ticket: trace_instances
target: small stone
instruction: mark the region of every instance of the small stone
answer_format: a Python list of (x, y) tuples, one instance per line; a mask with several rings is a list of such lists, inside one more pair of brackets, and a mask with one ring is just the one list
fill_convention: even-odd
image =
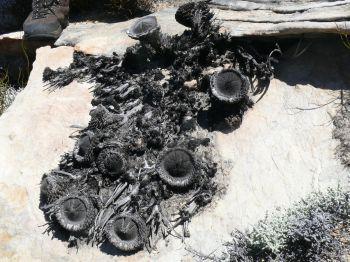
[(189, 89), (192, 90), (197, 89), (198, 85), (197, 80), (190, 80), (192, 81), (188, 81), (184, 82), (184, 86)]

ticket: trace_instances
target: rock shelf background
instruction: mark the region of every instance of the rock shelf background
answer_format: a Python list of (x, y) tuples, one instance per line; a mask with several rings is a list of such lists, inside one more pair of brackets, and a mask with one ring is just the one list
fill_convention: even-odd
[[(348, 190), (348, 171), (336, 156), (336, 149), (340, 142), (332, 137), (334, 127), (332, 120), (340, 108), (340, 93), (349, 89), (350, 50), (346, 49), (339, 38), (323, 35), (324, 38), (305, 38), (301, 43), (307, 50), (298, 57), (293, 56), (298, 44), (287, 51), (277, 68), (276, 77), (271, 83), (268, 91), (262, 99), (255, 97), (257, 104), (247, 112), (241, 127), (230, 134), (215, 133), (215, 147), (228, 170), (226, 191), (222, 198), (193, 219), (190, 225), (191, 237), (184, 243), (175, 239), (160, 243), (158, 251), (150, 254), (144, 251), (132, 256), (117, 258), (126, 261), (154, 260), (165, 261), (194, 260), (190, 248), (206, 254), (212, 253), (220, 255), (223, 250), (222, 243), (230, 239), (230, 233), (234, 228), (247, 229), (277, 207), (287, 207), (314, 191), (341, 186)], [(68, 27), (56, 44), (55, 48), (47, 46), (36, 50), (36, 58), (26, 87), (16, 98), (12, 105), (0, 118), (0, 256), (6, 261), (49, 261), (116, 260), (110, 246), (102, 246), (103, 253), (95, 247), (84, 246), (78, 250), (68, 249), (65, 243), (43, 234), (45, 221), (38, 207), (41, 175), (56, 167), (61, 155), (72, 150), (75, 141), (69, 137), (79, 126), (84, 127), (89, 123), (92, 97), (89, 84), (75, 82), (64, 88), (50, 93), (42, 81), (42, 74), (45, 67), (55, 68), (68, 66), (71, 62), (74, 49), (92, 54), (108, 55), (114, 52), (122, 53), (136, 42), (126, 36), (125, 31), (133, 21), (109, 24), (88, 22), (74, 23)], [(295, 10), (295, 2), (283, 6), (284, 10), (276, 11), (280, 3), (269, 5), (264, 1), (236, 1), (235, 6), (223, 0), (216, 0), (214, 4), (223, 21), (223, 28), (234, 36), (290, 34), (313, 33), (336, 33), (339, 27), (347, 31), (349, 1), (302, 1), (306, 11), (300, 14), (300, 10)], [(163, 32), (170, 34), (180, 33), (185, 29), (174, 21), (174, 8), (157, 13)], [(299, 15), (299, 22), (290, 23), (285, 15), (280, 22), (280, 11)], [(314, 18), (314, 22), (303, 22), (303, 15)], [(3, 38), (21, 41), (17, 35), (12, 35)], [(260, 21), (246, 21), (248, 17), (256, 19)], [(331, 5), (332, 12), (323, 12)], [(274, 23), (263, 24), (265, 20), (275, 21)], [(321, 12), (328, 15), (320, 19)], [(262, 11), (267, 9), (276, 10), (269, 12)], [(267, 17), (260, 16), (261, 11)], [(325, 6), (317, 7), (316, 3)], [(231, 16), (238, 20), (232, 21)]]

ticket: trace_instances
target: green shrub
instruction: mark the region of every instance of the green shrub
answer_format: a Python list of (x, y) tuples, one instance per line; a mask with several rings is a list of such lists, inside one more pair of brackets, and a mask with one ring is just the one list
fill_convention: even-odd
[(284, 211), (280, 211), (267, 217), (256, 224), (252, 229), (245, 232), (235, 231), (232, 235), (234, 240), (227, 244), (228, 253), (231, 261), (341, 261), (346, 261), (345, 257), (349, 252), (350, 240), (350, 193), (339, 190), (330, 190), (325, 193), (315, 193), (303, 200), (299, 202), (293, 207)]

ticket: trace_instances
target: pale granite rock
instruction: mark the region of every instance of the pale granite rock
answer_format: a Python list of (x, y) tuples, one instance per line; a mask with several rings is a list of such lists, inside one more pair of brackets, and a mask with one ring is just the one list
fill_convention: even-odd
[(303, 0), (285, 1), (279, 0), (275, 1), (269, 0), (264, 1), (260, 0), (235, 1), (227, 0), (212, 0), (212, 7), (215, 11), (217, 19), (221, 21), (223, 29), (236, 37), (247, 36), (274, 36), (329, 33), (335, 34), (344, 33), (350, 33), (350, 0), (331, 1), (321, 0)]
[[(279, 1), (273, 1), (269, 0), (263, 1), (247, 1), (213, 0), (211, 6), (213, 11), (218, 22), (221, 24), (222, 30), (227, 32), (236, 37), (249, 36), (278, 36), (312, 34), (337, 34), (341, 33), (350, 34), (350, 0), (328, 1), (321, 0)], [(109, 55), (114, 52), (121, 54), (125, 52), (126, 48), (136, 43), (136, 41), (129, 38), (125, 33), (135, 19), (124, 22), (112, 24), (95, 22), (72, 23), (63, 33), (61, 37), (54, 43), (58, 46), (64, 45), (75, 46), (76, 50), (83, 51), (90, 54), (105, 54)], [(176, 22), (174, 17), (177, 8), (168, 8), (154, 14), (158, 19), (164, 33), (171, 35), (182, 33), (185, 28)]]
[(350, 87), (350, 77), (346, 72), (350, 65), (349, 52), (336, 41), (314, 40), (312, 46), (299, 58), (290, 58), (281, 64), (277, 78), (273, 80), (267, 93), (253, 108), (247, 112), (241, 128), (229, 134), (215, 133), (215, 146), (226, 167), (225, 183), (228, 191), (192, 220), (190, 225), (191, 237), (183, 243), (179, 239), (171, 238), (167, 241), (160, 241), (158, 250), (150, 254), (144, 251), (128, 257), (120, 256), (107, 245), (102, 247), (103, 252), (96, 247), (84, 246), (77, 253), (75, 249), (68, 250), (66, 243), (42, 234), (44, 227), (38, 227), (45, 223), (43, 215), (38, 208), (39, 186), (42, 174), (56, 167), (62, 154), (73, 149), (74, 140), (68, 137), (77, 130), (71, 125), (86, 126), (89, 120), (90, 102), (92, 97), (89, 89), (90, 85), (74, 82), (68, 86), (50, 93), (43, 84), (41, 78), (45, 66), (54, 68), (67, 66), (72, 60), (73, 47), (60, 47), (53, 49), (46, 47), (38, 50), (37, 58), (27, 88), (19, 95), (6, 113), (0, 117), (0, 256), (2, 261), (111, 261), (116, 259), (123, 261), (193, 261), (193, 257), (186, 249), (193, 248), (206, 254), (213, 253), (219, 256), (224, 241), (229, 239), (231, 230), (235, 228), (246, 228), (264, 216), (267, 211), (279, 206), (287, 206), (314, 190), (324, 190), (328, 187), (347, 186), (347, 172), (335, 157), (335, 148), (339, 141), (332, 139), (333, 126), (331, 119), (338, 107), (339, 89)]
[[(118, 54), (124, 54), (127, 48), (138, 42), (130, 38), (126, 33), (127, 29), (139, 18), (136, 18), (131, 20), (123, 22), (111, 24), (98, 22), (94, 23), (90, 22), (78, 23), (73, 23), (66, 28), (60, 38), (56, 41), (55, 45), (60, 46), (65, 45), (74, 46), (76, 50), (95, 55), (111, 55), (114, 51)], [(162, 10), (154, 14), (157, 18), (158, 22), (161, 27), (162, 32), (170, 35), (181, 34), (185, 29), (185, 27), (176, 22), (175, 17), (176, 8)]]
[[(184, 242), (171, 237), (166, 241), (160, 241), (158, 250), (150, 254), (144, 251), (128, 257), (120, 256), (107, 245), (101, 248), (104, 252), (95, 247), (83, 246), (79, 251), (67, 249), (67, 243), (43, 234), (45, 220), (39, 208), (39, 185), (42, 174), (57, 166), (61, 155), (72, 150), (75, 141), (69, 136), (78, 130), (71, 125), (87, 126), (92, 97), (88, 84), (74, 82), (65, 88), (49, 92), (42, 82), (42, 72), (46, 66), (54, 68), (69, 66), (74, 48), (88, 53), (109, 55), (113, 52), (122, 53), (135, 42), (126, 36), (125, 31), (133, 21), (108, 25), (99, 23), (73, 24), (67, 29), (57, 44), (72, 45), (76, 47), (39, 48), (27, 88), (19, 94), (7, 112), (0, 117), (0, 261), (107, 261), (192, 261), (194, 257), (185, 249), (192, 248), (205, 254), (213, 253), (219, 256), (224, 241), (228, 240), (230, 231), (236, 228), (245, 229), (262, 217), (266, 212), (278, 206), (286, 206), (315, 190), (324, 190), (328, 187), (348, 186), (348, 172), (334, 155), (338, 141), (332, 139), (332, 117), (339, 106), (339, 94), (341, 89), (349, 89), (350, 77), (348, 73), (350, 53), (338, 41), (324, 40), (313, 40), (305, 53), (298, 58), (289, 58), (279, 66), (279, 72), (265, 96), (246, 114), (241, 128), (229, 134), (216, 133), (214, 143), (220, 157), (226, 167), (225, 183), (227, 187), (226, 193), (192, 220), (190, 225), (191, 237)], [(242, 6), (235, 8), (248, 9), (249, 18), (240, 13), (217, 6), (220, 15), (233, 35), (269, 35), (298, 32), (336, 32), (334, 22), (304, 21), (304, 18), (319, 17), (313, 6), (313, 0), (301, 5), (281, 5), (281, 1), (272, 7), (264, 1), (232, 1)], [(180, 33), (185, 29), (173, 21), (173, 10), (164, 12), (159, 18), (163, 31), (170, 34)], [(337, 19), (338, 7), (330, 7), (342, 1), (318, 1), (318, 5), (323, 5), (333, 11), (323, 15), (329, 19)], [(228, 21), (232, 13), (245, 22)], [(298, 13), (299, 22), (291, 21), (294, 13)], [(288, 11), (285, 16), (279, 14), (279, 7)], [(265, 8), (273, 11), (264, 12), (265, 16), (257, 15)], [(267, 20), (275, 22), (265, 24)]]
[(88, 89), (89, 85), (73, 83), (66, 88), (52, 92), (47, 91), (42, 81), (42, 72), (46, 66), (56, 68), (68, 65), (72, 60), (73, 47), (62, 47), (55, 49), (46, 47), (38, 49), (37, 58), (27, 86), (16, 98), (13, 104), (0, 118), (0, 253), (1, 260), (7, 259), (11, 261), (28, 261), (39, 260), (45, 257), (50, 258), (51, 253), (56, 259), (61, 255), (65, 255), (66, 249), (57, 247), (52, 248), (56, 241), (50, 243), (50, 237), (42, 235), (43, 229), (38, 227), (46, 222), (38, 208), (39, 198), (39, 185), (42, 174), (55, 167), (62, 154), (73, 146), (74, 141), (68, 137), (77, 130), (69, 126), (74, 125), (85, 126), (89, 120), (89, 112), (91, 108), (91, 94)]

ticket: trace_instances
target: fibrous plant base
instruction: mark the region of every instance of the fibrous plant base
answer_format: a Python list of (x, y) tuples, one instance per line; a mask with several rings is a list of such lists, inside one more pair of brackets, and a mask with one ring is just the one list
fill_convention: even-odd
[(233, 241), (227, 244), (228, 255), (229, 261), (308, 261), (312, 262), (317, 261), (348, 261), (350, 244), (350, 233), (349, 229), (350, 215), (350, 210), (349, 193), (336, 188), (336, 190), (329, 190), (325, 193), (315, 193), (296, 204), (291, 208), (268, 216), (253, 227), (253, 229), (246, 232), (236, 231), (232, 233)]
[[(115, 54), (111, 57), (96, 57), (76, 52), (72, 63), (69, 68), (53, 71), (49, 68), (45, 69), (43, 79), (51, 84), (52, 89), (63, 87), (75, 79), (82, 81), (90, 81), (95, 83), (93, 104), (94, 108), (91, 112), (91, 120), (88, 126), (77, 138), (77, 143), (73, 152), (65, 155), (62, 159), (59, 168), (44, 176), (41, 191), (42, 195), (41, 208), (49, 220), (51, 228), (57, 230), (55, 225), (60, 204), (64, 198), (76, 198), (85, 204), (84, 214), (71, 214), (72, 218), (95, 217), (90, 226), (85, 225), (71, 230), (68, 226), (60, 225), (69, 231), (71, 238), (98, 244), (108, 240), (117, 248), (123, 251), (135, 251), (145, 247), (150, 250), (160, 238), (165, 238), (171, 234), (181, 238), (189, 236), (188, 225), (190, 218), (211, 201), (217, 190), (215, 177), (218, 171), (213, 159), (209, 132), (214, 130), (231, 131), (238, 127), (246, 110), (253, 105), (246, 92), (234, 105), (223, 104), (211, 95), (210, 86), (211, 71), (215, 72), (225, 65), (240, 71), (249, 79), (257, 79), (267, 85), (273, 71), (269, 54), (263, 59), (250, 54), (245, 48), (248, 44), (230, 39), (228, 35), (220, 34), (216, 25), (212, 23), (207, 11), (200, 20), (201, 9), (199, 9), (190, 30), (185, 31), (182, 35), (172, 37), (158, 33), (142, 39), (140, 43), (128, 49), (123, 58)], [(183, 226), (182, 235), (173, 230), (179, 226)], [(188, 82), (195, 82), (190, 89)]]
[(164, 155), (160, 157), (160, 161), (158, 161), (157, 170), (159, 177), (166, 183), (170, 186), (177, 187), (187, 187), (193, 182), (195, 178), (196, 162), (190, 151), (179, 148), (175, 148), (168, 151), (164, 153)]
[(246, 97), (249, 88), (249, 84), (248, 79), (244, 76), (238, 71), (230, 69), (232, 70), (223, 70), (219, 73), (215, 74), (211, 77), (211, 92), (215, 97), (215, 98), (224, 103), (230, 103), (230, 104), (239, 102)]
[(109, 221), (106, 226), (106, 233), (108, 240), (112, 243), (119, 249), (126, 252), (138, 250), (142, 248), (146, 240), (149, 233), (147, 226), (144, 220), (137, 215), (129, 214), (121, 214), (123, 215), (118, 215)]

